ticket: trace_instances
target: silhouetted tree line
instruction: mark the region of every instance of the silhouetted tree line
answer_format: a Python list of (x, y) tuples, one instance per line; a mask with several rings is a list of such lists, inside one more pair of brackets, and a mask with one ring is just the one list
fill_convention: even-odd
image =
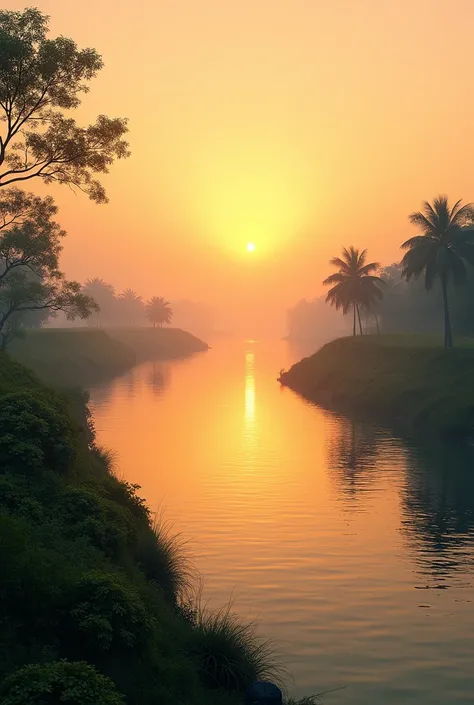
[(100, 327), (117, 325), (128, 326), (144, 325), (149, 322), (154, 327), (170, 323), (173, 315), (171, 305), (165, 298), (154, 296), (147, 302), (130, 287), (117, 295), (112, 285), (99, 278), (93, 278), (86, 282), (82, 290), (85, 295), (93, 299), (98, 304), (98, 309), (91, 317), (91, 323)]
[[(452, 328), (459, 334), (468, 336), (474, 334), (474, 270), (474, 204), (463, 205), (460, 199), (451, 208), (447, 196), (439, 196), (431, 203), (424, 201), (422, 210), (411, 214), (409, 220), (421, 233), (404, 242), (400, 247), (406, 252), (401, 261), (382, 269), (378, 262), (367, 263), (367, 250), (361, 251), (354, 247), (343, 248), (341, 256), (332, 258), (330, 264), (338, 269), (323, 281), (323, 285), (330, 285), (325, 301), (344, 314), (352, 313), (352, 333), (376, 332), (433, 332), (439, 329), (440, 311), (444, 312), (444, 347), (451, 347), (453, 343)], [(307, 306), (300, 305), (291, 310), (289, 317), (290, 337), (303, 337), (308, 320), (314, 319), (319, 300)]]

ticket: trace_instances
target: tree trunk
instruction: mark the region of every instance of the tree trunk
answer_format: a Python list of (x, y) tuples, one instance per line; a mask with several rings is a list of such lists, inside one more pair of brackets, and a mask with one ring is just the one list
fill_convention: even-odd
[(353, 308), (353, 335), (355, 338), (356, 334), (356, 304), (354, 301)]
[(444, 344), (447, 349), (453, 346), (449, 309), (448, 302), (447, 279), (446, 275), (442, 275), (441, 280), (443, 300), (444, 314)]
[(361, 337), (363, 334), (363, 333), (361, 321), (360, 311), (358, 305), (357, 307), (357, 313), (359, 325), (360, 333)]

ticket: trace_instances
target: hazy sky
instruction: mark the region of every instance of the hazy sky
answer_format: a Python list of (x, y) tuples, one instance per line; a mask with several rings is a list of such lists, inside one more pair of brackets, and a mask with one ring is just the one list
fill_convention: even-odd
[[(444, 191), (454, 198), (474, 199), (474, 101), (472, 91), (474, 0), (119, 0), (41, 0), (34, 4), (51, 16), (52, 33), (70, 36), (81, 46), (93, 46), (104, 56), (105, 68), (92, 85), (77, 118), (86, 123), (100, 113), (129, 117), (132, 158), (115, 165), (106, 182), (111, 204), (99, 207), (63, 188), (54, 188), (62, 223), (69, 233), (63, 258), (66, 274), (80, 280), (99, 275), (120, 288), (133, 287), (145, 296), (189, 297), (230, 307), (229, 320), (239, 315), (255, 326), (270, 309), (272, 323), (286, 307), (300, 298), (321, 294), (321, 280), (328, 272), (327, 260), (344, 245), (368, 247), (371, 256), (386, 264), (399, 258), (398, 244), (412, 231), (406, 216), (424, 200)], [(4, 9), (23, 9), (23, 2), (3, 0)], [(256, 252), (247, 255), (245, 245), (253, 240)]]

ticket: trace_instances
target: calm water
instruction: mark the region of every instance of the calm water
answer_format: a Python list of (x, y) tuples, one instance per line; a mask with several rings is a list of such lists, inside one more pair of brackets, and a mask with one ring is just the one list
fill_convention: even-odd
[(187, 361), (143, 364), (115, 381), (92, 390), (92, 405), (100, 443), (115, 449), (123, 478), (142, 486), (141, 492), (153, 509), (162, 509), (165, 516), (186, 538), (205, 581), (205, 596), (213, 606), (221, 606), (233, 595), (236, 610), (245, 617), (259, 617), (261, 635), (278, 639), (285, 662), (294, 675), (296, 696), (347, 686), (323, 699), (327, 705), (393, 705), (451, 705), (474, 702), (474, 585), (474, 452), (466, 447), (409, 447), (385, 431), (338, 418), (307, 403), (275, 382), (278, 371), (302, 355), (284, 343), (218, 342), (213, 350)]

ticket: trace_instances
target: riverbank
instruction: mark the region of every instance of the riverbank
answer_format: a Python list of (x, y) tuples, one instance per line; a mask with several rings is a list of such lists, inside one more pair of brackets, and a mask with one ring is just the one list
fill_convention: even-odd
[(209, 349), (207, 343), (188, 332), (178, 328), (127, 327), (129, 328), (113, 328), (107, 329), (107, 334), (133, 351), (139, 361), (152, 360), (168, 360), (186, 357)]
[(56, 387), (87, 387), (103, 379), (111, 378), (124, 372), (136, 363), (136, 354), (120, 341), (111, 337), (104, 330), (84, 328), (67, 328), (59, 329), (46, 328), (26, 331), (23, 338), (13, 340), (7, 352), (17, 361), (35, 372), (43, 381)]
[(138, 362), (150, 359), (166, 360), (189, 356), (208, 349), (207, 344), (185, 331), (178, 329), (128, 328), (117, 328), (104, 330), (91, 328), (45, 328), (26, 331), (23, 338), (13, 340), (9, 348), (9, 352), (13, 358), (35, 372), (44, 382), (59, 387), (88, 387), (95, 383), (121, 374), (132, 367)]
[(429, 336), (396, 335), (392, 336), (368, 336), (340, 338), (325, 345), (319, 351), (295, 364), (281, 376), (281, 383), (297, 392), (307, 399), (330, 409), (347, 414), (363, 415), (384, 423), (397, 425), (407, 431), (438, 431), (444, 434), (467, 434), (473, 429), (474, 421), (474, 341), (468, 339), (457, 342), (456, 348), (446, 350), (441, 346), (438, 338)]
[(0, 448), (2, 455), (0, 483), (0, 701), (12, 705), (43, 701), (51, 692), (74, 705), (86, 702), (137, 705), (154, 705), (161, 702), (171, 705), (240, 705), (244, 689), (255, 680), (274, 677), (277, 670), (268, 647), (256, 638), (252, 628), (241, 624), (227, 610), (211, 615), (200, 610), (192, 599), (193, 571), (178, 542), (156, 523), (134, 485), (116, 479), (110, 455), (94, 444), (92, 429), (85, 426), (86, 413), (76, 414), (77, 402), (43, 385), (32, 373), (2, 353), (0, 361)]

